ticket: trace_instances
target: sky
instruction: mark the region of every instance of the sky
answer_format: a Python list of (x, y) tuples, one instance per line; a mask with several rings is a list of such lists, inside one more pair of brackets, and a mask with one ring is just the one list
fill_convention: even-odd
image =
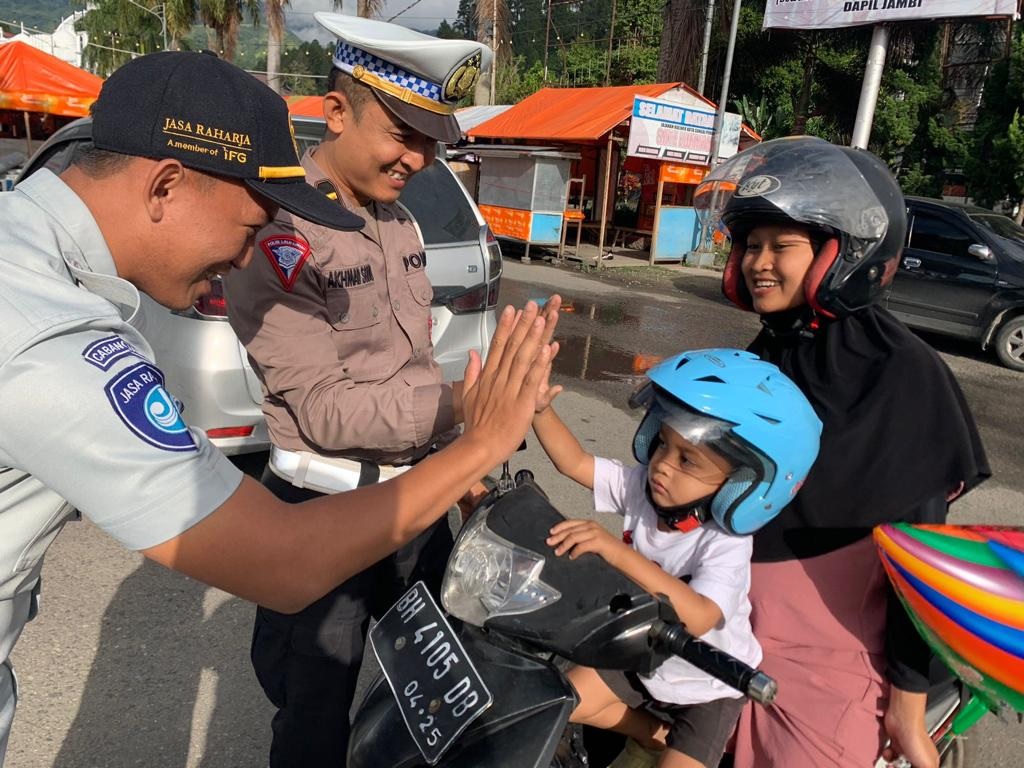
[[(286, 7), (287, 28), (303, 40), (317, 39), (324, 43), (329, 42), (333, 37), (314, 20), (313, 13), (317, 11), (336, 11), (331, 0), (291, 0), (290, 8)], [(397, 17), (394, 23), (400, 23), (406, 26), (423, 30), (435, 30), (443, 18), (453, 23), (458, 6), (458, 0), (420, 0), (414, 6)], [(401, 12), (412, 4), (414, 0), (388, 0), (380, 17), (383, 21)], [(345, 13), (355, 13), (356, 0), (343, 0), (341, 10)]]

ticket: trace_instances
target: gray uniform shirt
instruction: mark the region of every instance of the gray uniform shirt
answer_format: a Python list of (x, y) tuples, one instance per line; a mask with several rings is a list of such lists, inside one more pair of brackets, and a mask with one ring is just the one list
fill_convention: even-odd
[(137, 288), (116, 276), (114, 263), (102, 234), (85, 204), (56, 175), (42, 169), (11, 192), (0, 194), (0, 654), (0, 663), (6, 660), (30, 614), (45, 551), (76, 508), (130, 549), (145, 549), (177, 536), (218, 508), (240, 485), (242, 474), (200, 432), (186, 428), (156, 366), (150, 346), (132, 324), (140, 306)]

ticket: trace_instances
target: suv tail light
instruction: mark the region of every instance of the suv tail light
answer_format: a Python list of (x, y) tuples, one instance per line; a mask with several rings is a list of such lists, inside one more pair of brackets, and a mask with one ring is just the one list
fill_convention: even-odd
[(489, 278), (486, 302), (486, 309), (496, 307), (498, 300), (500, 281), (503, 266), (501, 250), (498, 242), (488, 226), (484, 225), (484, 236), (488, 258), (488, 273)]
[(224, 294), (222, 281), (220, 277), (211, 279), (211, 291), (197, 300), (189, 310), (175, 311), (176, 314), (197, 319), (207, 319), (226, 320), (228, 316), (227, 303)]
[(456, 315), (482, 311), (491, 305), (487, 304), (492, 284), (495, 288), (495, 299), (497, 280), (490, 284), (479, 284), (459, 293), (449, 296), (444, 303), (451, 312)]

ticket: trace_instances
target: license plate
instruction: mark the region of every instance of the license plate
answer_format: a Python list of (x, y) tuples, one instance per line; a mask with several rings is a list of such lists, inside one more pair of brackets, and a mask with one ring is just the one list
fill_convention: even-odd
[(494, 699), (422, 580), (408, 590), (381, 618), (369, 633), (371, 645), (396, 700), (409, 732), (427, 763), (433, 766), (468, 725), (491, 705)]

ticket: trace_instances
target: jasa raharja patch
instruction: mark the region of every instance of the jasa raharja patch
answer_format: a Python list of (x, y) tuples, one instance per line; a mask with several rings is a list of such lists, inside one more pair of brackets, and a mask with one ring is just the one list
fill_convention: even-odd
[(469, 56), (453, 68), (442, 84), (443, 100), (454, 102), (458, 101), (471, 93), (479, 79), (482, 60), (481, 53), (477, 51)]

